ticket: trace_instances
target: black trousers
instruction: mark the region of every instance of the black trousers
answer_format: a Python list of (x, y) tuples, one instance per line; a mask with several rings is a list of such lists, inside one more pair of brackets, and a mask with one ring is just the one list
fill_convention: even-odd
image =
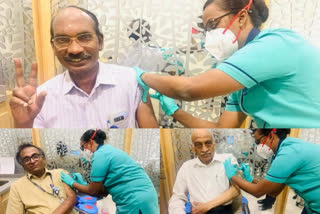
[(276, 197), (271, 197), (273, 196), (266, 195), (264, 204), (268, 205), (269, 204), (274, 204), (274, 203), (276, 199)]
[(233, 214), (232, 207), (231, 203), (230, 205), (224, 206), (219, 206), (212, 209), (207, 212), (207, 214)]

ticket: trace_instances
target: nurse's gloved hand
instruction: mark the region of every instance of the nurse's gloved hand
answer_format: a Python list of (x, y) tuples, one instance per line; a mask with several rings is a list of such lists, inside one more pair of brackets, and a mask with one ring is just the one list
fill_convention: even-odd
[(160, 102), (161, 107), (163, 111), (164, 111), (167, 116), (170, 116), (176, 112), (179, 108), (175, 102), (175, 100), (159, 93), (159, 92), (154, 93), (156, 94), (150, 94), (150, 98), (151, 97), (155, 99), (158, 99)]
[(81, 174), (79, 173), (71, 173), (73, 177), (74, 180), (78, 183), (82, 185), (87, 185), (87, 182), (84, 181)]
[(231, 162), (231, 158), (229, 157), (228, 159), (223, 162), (223, 163), (225, 170), (227, 176), (230, 181), (231, 181), (231, 178), (235, 175), (236, 175), (237, 170), (238, 168), (237, 166), (232, 164)]
[(147, 72), (137, 67), (134, 67), (134, 68), (136, 72), (136, 78), (138, 83), (142, 88), (143, 90), (142, 101), (146, 103), (147, 99), (147, 97), (150, 87), (145, 84), (141, 78), (141, 76), (145, 73)]
[(80, 161), (81, 161), (86, 164), (88, 162), (86, 158), (82, 157), (80, 157)]
[(239, 169), (243, 171), (243, 176), (246, 181), (251, 182), (252, 182), (253, 178), (250, 173), (250, 168), (248, 164), (242, 163)]
[(70, 175), (66, 174), (63, 172), (62, 171), (60, 176), (61, 180), (72, 188), (73, 186), (73, 184), (75, 181)]

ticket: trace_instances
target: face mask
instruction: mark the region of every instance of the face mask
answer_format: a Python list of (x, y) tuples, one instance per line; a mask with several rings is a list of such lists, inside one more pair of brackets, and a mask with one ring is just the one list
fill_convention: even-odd
[(80, 158), (81, 159), (87, 161), (89, 161), (89, 163), (92, 159), (93, 155), (92, 151), (91, 153), (88, 149), (83, 150), (85, 151), (81, 151)]
[(231, 30), (226, 30), (226, 32), (224, 28), (218, 28), (213, 30), (206, 33), (206, 38), (205, 47), (207, 51), (219, 61), (224, 60), (228, 58), (235, 52), (238, 50), (238, 42), (236, 37)]
[(211, 55), (215, 57), (218, 61), (224, 60), (230, 57), (234, 52), (238, 50), (238, 41), (237, 41), (239, 37), (241, 32), (241, 27), (235, 36), (232, 31), (229, 30), (230, 27), (238, 17), (242, 10), (246, 10), (249, 11), (253, 0), (249, 0), (248, 4), (240, 11), (236, 14), (226, 28), (218, 28), (211, 31), (207, 32), (206, 37), (206, 42), (205, 47)]
[(274, 154), (273, 150), (264, 144), (261, 144), (257, 145), (257, 154), (261, 157), (265, 159), (267, 159), (271, 158)]

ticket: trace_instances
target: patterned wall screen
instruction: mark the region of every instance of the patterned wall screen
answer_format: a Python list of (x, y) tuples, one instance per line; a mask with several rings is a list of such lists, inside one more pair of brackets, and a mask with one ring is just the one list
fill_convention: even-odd
[(0, 157), (14, 157), (16, 154), (19, 145), (25, 143), (31, 143), (32, 145), (32, 138), (31, 129), (0, 129)]
[(23, 64), (25, 71), (25, 77), (29, 76), (31, 64), (35, 59), (34, 43), (33, 28), (32, 11), (31, 6), (32, 5), (31, 0), (7, 0), (3, 1), (0, 1), (0, 13), (1, 11), (0, 20), (0, 84), (4, 84), (7, 89), (13, 89), (15, 86), (15, 71), (13, 62), (13, 58), (20, 58)]
[(319, 144), (320, 146), (320, 129), (301, 129), (300, 137), (301, 139), (311, 143)]
[(299, 33), (317, 47), (320, 48), (319, 37), (320, 39), (320, 2), (312, 0), (270, 0), (270, 11), (269, 18), (266, 23), (265, 28), (286, 28), (291, 29)]
[[(32, 145), (32, 136), (31, 129), (0, 129), (0, 157), (15, 157), (16, 153), (18, 149), (19, 145), (26, 143), (31, 143)], [(21, 174), (25, 171), (23, 169), (17, 161), (15, 161), (15, 173), (17, 174)]]
[(158, 193), (160, 188), (160, 180), (159, 182), (160, 174), (160, 142), (159, 129), (134, 129), (133, 132), (131, 151), (130, 156), (142, 166), (145, 170), (151, 179)]

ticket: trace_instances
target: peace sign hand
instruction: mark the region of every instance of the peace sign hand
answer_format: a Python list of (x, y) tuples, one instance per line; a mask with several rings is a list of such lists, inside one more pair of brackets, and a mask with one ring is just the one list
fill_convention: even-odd
[(45, 98), (46, 94), (45, 90), (38, 95), (36, 94), (37, 82), (37, 63), (32, 63), (31, 71), (28, 83), (26, 84), (23, 73), (23, 70), (20, 59), (14, 59), (16, 74), (16, 87), (13, 91), (12, 97), (9, 101), (12, 114), (15, 122), (15, 126), (18, 128), (25, 128), (33, 126), (33, 121), (40, 111), (43, 105)]

